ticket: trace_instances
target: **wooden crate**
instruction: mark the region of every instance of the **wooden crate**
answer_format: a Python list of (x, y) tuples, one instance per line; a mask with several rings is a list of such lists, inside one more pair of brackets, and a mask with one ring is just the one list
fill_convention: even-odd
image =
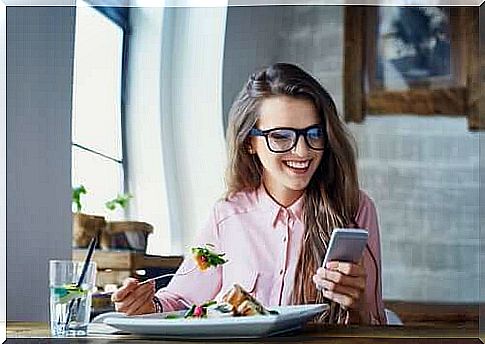
[[(114, 284), (121, 285), (122, 281), (128, 277), (137, 277), (136, 271), (151, 268), (156, 268), (174, 270), (178, 268), (183, 260), (183, 256), (162, 256), (146, 255), (141, 252), (125, 250), (97, 250), (93, 255), (93, 260), (97, 265), (97, 276), (96, 286), (101, 287), (107, 284)], [(72, 260), (83, 261), (87, 253), (85, 249), (73, 249)]]

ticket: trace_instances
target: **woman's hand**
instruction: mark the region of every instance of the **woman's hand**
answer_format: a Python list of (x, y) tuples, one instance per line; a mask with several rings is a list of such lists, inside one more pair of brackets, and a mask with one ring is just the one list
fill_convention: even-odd
[(318, 289), (322, 291), (324, 297), (338, 303), (344, 307), (353, 310), (360, 310), (366, 283), (366, 274), (365, 269), (362, 263), (356, 264), (344, 262), (333, 261), (328, 263), (325, 268), (321, 267), (317, 270), (317, 273), (312, 277)]
[(112, 294), (111, 299), (114, 302), (116, 311), (125, 313), (128, 315), (137, 315), (141, 314), (154, 313), (156, 310), (153, 300), (155, 293), (155, 281), (141, 285), (139, 285), (137, 280), (133, 278), (128, 278), (123, 282), (123, 286), (121, 287)]

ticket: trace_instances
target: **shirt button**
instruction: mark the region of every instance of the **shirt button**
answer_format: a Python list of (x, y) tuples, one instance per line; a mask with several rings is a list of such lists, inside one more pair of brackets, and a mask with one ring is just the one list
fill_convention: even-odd
[(280, 275), (283, 275), (284, 271), (282, 268), (279, 272)]
[(287, 241), (287, 237), (286, 236), (283, 238), (283, 242), (286, 242)]

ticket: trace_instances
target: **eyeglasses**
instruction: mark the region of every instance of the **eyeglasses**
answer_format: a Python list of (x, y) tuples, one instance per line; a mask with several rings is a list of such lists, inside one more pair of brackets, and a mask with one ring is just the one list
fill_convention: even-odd
[(323, 150), (325, 147), (325, 133), (321, 125), (313, 125), (303, 129), (281, 127), (265, 130), (261, 130), (256, 128), (252, 128), (249, 134), (251, 136), (264, 136), (269, 150), (275, 153), (283, 153), (292, 150), (296, 145), (300, 135), (304, 136), (306, 144), (313, 150)]

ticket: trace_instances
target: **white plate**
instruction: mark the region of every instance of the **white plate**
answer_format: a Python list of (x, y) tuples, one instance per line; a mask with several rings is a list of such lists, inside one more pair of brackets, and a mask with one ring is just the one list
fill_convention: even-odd
[[(215, 318), (189, 319), (180, 318), (176, 319), (166, 319), (167, 314), (174, 314), (174, 312), (139, 316), (125, 316), (107, 317), (103, 319), (104, 323), (120, 330), (135, 334), (154, 335), (169, 338), (252, 338), (263, 337), (277, 334), (299, 328), (314, 317), (327, 309), (329, 305), (323, 304), (315, 305), (304, 305), (273, 307), (269, 308), (278, 311), (278, 315)], [(184, 313), (177, 312), (179, 315)]]

